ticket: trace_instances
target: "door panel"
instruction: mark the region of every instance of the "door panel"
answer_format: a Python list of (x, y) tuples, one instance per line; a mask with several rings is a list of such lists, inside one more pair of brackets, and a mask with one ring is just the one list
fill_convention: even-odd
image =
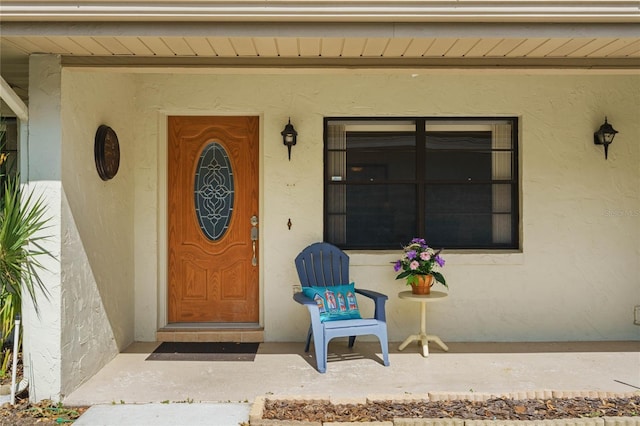
[(254, 252), (251, 236), (251, 216), (258, 216), (258, 117), (191, 117), (176, 116), (168, 118), (168, 221), (169, 248), (168, 259), (168, 319), (170, 323), (185, 322), (258, 322), (258, 267), (252, 263)]

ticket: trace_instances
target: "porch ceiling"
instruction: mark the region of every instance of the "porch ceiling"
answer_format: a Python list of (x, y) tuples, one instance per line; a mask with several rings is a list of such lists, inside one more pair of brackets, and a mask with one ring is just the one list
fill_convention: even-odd
[(355, 0), (350, 2), (326, 1), (217, 1), (169, 2), (142, 0), (135, 2), (89, 0), (82, 2), (52, 1), (48, 2), (4, 1), (0, 18), (0, 73), (19, 96), (28, 103), (28, 55), (36, 53), (59, 54), (65, 66), (152, 67), (325, 67), (370, 68), (527, 68), (640, 70), (640, 4), (636, 1), (580, 1), (514, 0), (406, 1), (390, 2)]

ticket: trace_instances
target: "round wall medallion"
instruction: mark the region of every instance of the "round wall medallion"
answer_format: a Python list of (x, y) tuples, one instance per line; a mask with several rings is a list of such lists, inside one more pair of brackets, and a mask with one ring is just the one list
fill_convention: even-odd
[(100, 125), (96, 133), (94, 148), (95, 160), (97, 171), (102, 180), (106, 181), (112, 179), (117, 173), (119, 167), (120, 157), (119, 142), (116, 134), (114, 130), (108, 126), (104, 125)]

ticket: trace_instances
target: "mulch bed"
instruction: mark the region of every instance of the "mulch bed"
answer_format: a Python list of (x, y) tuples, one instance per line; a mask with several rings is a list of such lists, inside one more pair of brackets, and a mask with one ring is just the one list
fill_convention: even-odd
[[(15, 406), (8, 403), (3, 404), (0, 408), (0, 426), (29, 426), (33, 425), (42, 426), (50, 426), (71, 423), (86, 411), (90, 407), (66, 407), (48, 400), (45, 400), (35, 403), (29, 401), (28, 389), (20, 394), (16, 395)], [(22, 357), (19, 355), (16, 371), (18, 380), (23, 377), (23, 372)], [(4, 377), (0, 377), (0, 385), (10, 385), (12, 377), (9, 370)]]
[(37, 403), (32, 403), (26, 398), (21, 400), (17, 400), (15, 405), (7, 403), (0, 407), (0, 426), (28, 426), (32, 425), (45, 426), (50, 426), (71, 423), (86, 411), (89, 407), (66, 407), (47, 400), (41, 401)]
[(332, 404), (328, 402), (314, 401), (266, 400), (263, 413), (263, 419), (321, 422), (345, 422), (390, 421), (396, 418), (456, 418), (468, 420), (535, 420), (592, 417), (623, 417), (640, 416), (640, 395), (627, 398), (593, 398), (583, 397), (515, 400), (511, 399), (495, 398), (480, 402), (465, 400), (437, 401), (415, 401), (405, 402), (375, 401), (364, 404)]

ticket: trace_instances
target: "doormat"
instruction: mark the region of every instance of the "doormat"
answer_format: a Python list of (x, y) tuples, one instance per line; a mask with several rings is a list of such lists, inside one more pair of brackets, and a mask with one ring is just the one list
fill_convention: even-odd
[(254, 361), (255, 357), (260, 343), (211, 342), (162, 342), (155, 351), (148, 356), (145, 360), (174, 361)]

